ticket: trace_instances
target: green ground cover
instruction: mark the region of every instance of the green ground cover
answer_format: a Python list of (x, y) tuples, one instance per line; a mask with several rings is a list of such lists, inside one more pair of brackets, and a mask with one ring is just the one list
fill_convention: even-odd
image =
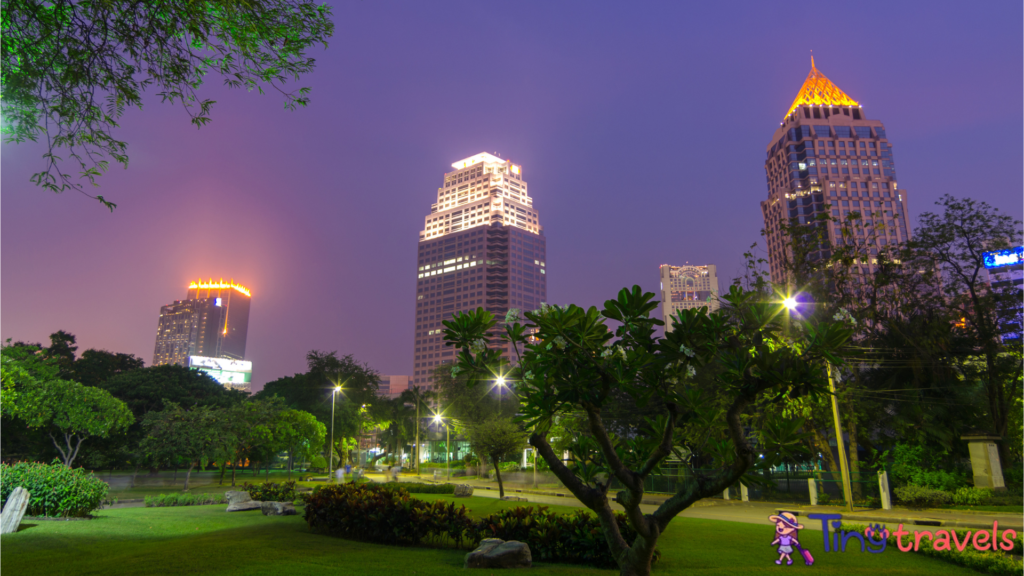
[[(392, 547), (351, 541), (310, 533), (301, 517), (265, 517), (258, 512), (226, 513), (221, 505), (175, 508), (129, 508), (97, 511), (97, 520), (72, 522), (26, 522), (18, 533), (2, 536), (2, 568), (18, 575), (51, 574), (58, 565), (63, 576), (85, 575), (212, 574), (236, 575), (317, 576), (341, 571), (348, 576), (395, 574), (406, 576), (447, 575), (460, 570), (466, 550)], [(688, 574), (725, 575), (776, 573), (782, 568), (774, 564), (773, 526), (683, 518), (674, 520), (659, 543), (664, 557), (653, 573), (664, 575)], [(887, 550), (883, 555), (855, 552), (824, 554), (820, 532), (804, 531), (802, 540), (816, 557), (815, 575), (875, 574), (926, 575), (972, 575), (978, 573), (910, 553)], [(468, 506), (476, 517), (521, 504), (477, 497), (465, 499), (430, 495), (423, 499), (455, 500)], [(553, 564), (537, 564), (528, 573), (536, 575), (613, 575), (617, 571)], [(797, 559), (791, 569), (804, 569), (803, 562)], [(549, 506), (551, 510), (570, 511), (569, 507)]]

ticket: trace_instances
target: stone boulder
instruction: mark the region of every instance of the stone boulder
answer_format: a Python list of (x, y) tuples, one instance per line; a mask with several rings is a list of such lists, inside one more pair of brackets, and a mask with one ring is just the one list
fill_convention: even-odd
[(466, 484), (459, 484), (455, 486), (453, 495), (457, 497), (469, 497), (473, 495), (473, 486)]
[(16, 487), (9, 496), (0, 515), (0, 534), (8, 534), (17, 532), (28, 506), (30, 495), (28, 491), (21, 487)]
[(262, 515), (277, 515), (281, 516), (296, 515), (297, 513), (292, 503), (290, 502), (265, 501), (258, 503), (261, 505)]
[(225, 493), (225, 497), (228, 502), (227, 512), (258, 510), (262, 509), (261, 502), (252, 500), (251, 496), (247, 492), (241, 491), (229, 491)]
[(530, 550), (527, 544), (517, 541), (510, 541), (506, 542), (500, 539), (484, 539), (475, 550), (466, 555), (464, 568), (528, 568), (532, 566), (532, 558)]

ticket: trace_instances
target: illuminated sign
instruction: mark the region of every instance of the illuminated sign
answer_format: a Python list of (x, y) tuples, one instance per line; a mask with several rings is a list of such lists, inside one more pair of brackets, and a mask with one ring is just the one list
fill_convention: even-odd
[(219, 297), (218, 296), (215, 300), (215, 306), (220, 307), (222, 306), (222, 299)]
[(991, 269), (1024, 264), (1024, 247), (1017, 247), (1003, 250), (984, 252), (982, 256), (985, 267)]
[(189, 367), (195, 368), (207, 374), (222, 384), (229, 385), (245, 384), (251, 381), (252, 362), (248, 361), (225, 358), (217, 358), (197, 356), (189, 356)]

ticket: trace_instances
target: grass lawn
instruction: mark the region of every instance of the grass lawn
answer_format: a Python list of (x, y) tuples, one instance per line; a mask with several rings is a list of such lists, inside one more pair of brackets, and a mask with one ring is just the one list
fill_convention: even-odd
[[(465, 550), (393, 547), (344, 540), (310, 533), (301, 517), (264, 517), (259, 512), (225, 513), (223, 505), (173, 508), (132, 508), (99, 511), (97, 520), (70, 522), (25, 522), (18, 533), (1, 537), (3, 571), (21, 575), (46, 574), (76, 575), (223, 574), (283, 576), (343, 573), (347, 576), (431, 576), (461, 572)], [(787, 574), (806, 569), (800, 559), (789, 568), (774, 565), (773, 526), (694, 519), (676, 519), (660, 541), (663, 558), (653, 572), (660, 575), (698, 573), (702, 575)], [(968, 575), (977, 573), (938, 561), (889, 549), (884, 553), (822, 553), (822, 533), (806, 531), (801, 538), (817, 559), (812, 571), (817, 575), (876, 574), (927, 575)], [(618, 571), (566, 565), (538, 563), (527, 573), (537, 575), (613, 575)], [(458, 499), (479, 515), (518, 504), (487, 498)], [(429, 496), (424, 499), (453, 499), (447, 496)]]

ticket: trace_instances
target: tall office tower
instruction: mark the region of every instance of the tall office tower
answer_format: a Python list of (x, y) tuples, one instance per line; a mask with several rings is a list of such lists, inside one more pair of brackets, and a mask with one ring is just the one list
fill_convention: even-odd
[(719, 289), (717, 274), (717, 269), (715, 265), (694, 265), (674, 266), (665, 264), (660, 266), (662, 312), (666, 331), (672, 332), (670, 317), (679, 310), (706, 307), (710, 313), (718, 310), (720, 303), (718, 299)]
[[(761, 202), (772, 280), (778, 283), (785, 282), (784, 262), (793, 256), (779, 226), (797, 217), (800, 224), (810, 223), (817, 215), (828, 214), (845, 222), (850, 214), (858, 212), (863, 216), (851, 229), (853, 234), (844, 240), (839, 224), (827, 223), (828, 236), (832, 244), (854, 243), (865, 248), (867, 254), (860, 272), (873, 274), (879, 248), (909, 239), (907, 219), (907, 192), (898, 188), (892, 149), (882, 121), (866, 119), (863, 108), (815, 68), (813, 57), (811, 71), (768, 146), (765, 167), (767, 175), (768, 198)], [(829, 246), (821, 245), (819, 251), (810, 253), (812, 260), (828, 257)]]
[(189, 358), (193, 356), (239, 360), (244, 359), (251, 295), (248, 289), (233, 282), (215, 281), (211, 280), (207, 282), (199, 281), (191, 283), (188, 288), (186, 299), (161, 307), (156, 340), (153, 365), (175, 364), (183, 366), (189, 366)]
[[(546, 301), (546, 242), (520, 166), (486, 153), (482, 153), (451, 164), (454, 170), (446, 174), (419, 238), (418, 251), (413, 385), (432, 386), (435, 366), (452, 363), (458, 351), (444, 345), (442, 320), (450, 318), (454, 313), (482, 307), (498, 316), (502, 322), (509, 308), (533, 310)], [(493, 342), (501, 327), (500, 323), (491, 336)], [(502, 355), (510, 358), (507, 347)]]

